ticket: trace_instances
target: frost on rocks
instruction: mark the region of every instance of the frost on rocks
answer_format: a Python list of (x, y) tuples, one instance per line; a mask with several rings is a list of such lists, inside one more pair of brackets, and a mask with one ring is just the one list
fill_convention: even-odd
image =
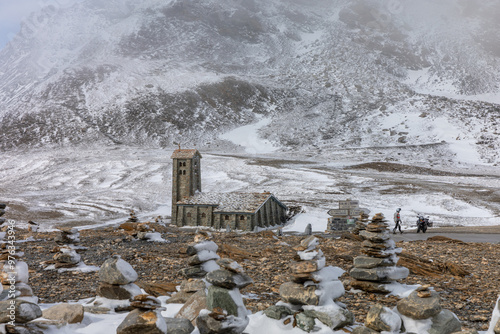
[(341, 268), (329, 266), (325, 268), (325, 258), (322, 251), (318, 248), (319, 242), (317, 238), (313, 236), (305, 237), (296, 249), (300, 261), (291, 263), (291, 281), (283, 284), (280, 288), (280, 295), (282, 302), (268, 308), (263, 312), (270, 318), (279, 320), (292, 314), (297, 324), (297, 327), (305, 331), (311, 331), (316, 320), (334, 330), (342, 328), (354, 322), (354, 315), (346, 309), (345, 305), (335, 300), (344, 295), (345, 291), (343, 284), (337, 278), (345, 272)]
[(99, 272), (99, 277), (101, 282), (105, 282), (109, 284), (126, 284), (134, 282), (137, 280), (138, 276), (136, 272), (130, 264), (122, 259), (119, 255), (116, 255), (111, 258), (105, 261), (101, 268)]

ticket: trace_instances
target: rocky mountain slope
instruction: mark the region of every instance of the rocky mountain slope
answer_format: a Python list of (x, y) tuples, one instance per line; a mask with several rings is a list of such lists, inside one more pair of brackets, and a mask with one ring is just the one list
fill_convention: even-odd
[(222, 133), (263, 118), (271, 120), (259, 133), (285, 151), (306, 151), (312, 154), (330, 154), (339, 149), (380, 149), (383, 157), (398, 154), (400, 159), (411, 159), (418, 152), (445, 162), (459, 160), (464, 147), (472, 150), (480, 163), (496, 164), (500, 161), (499, 119), (500, 25), (496, 19), (500, 12), (498, 1), (455, 0), (414, 2), (407, 0), (376, 1), (372, 0), (327, 0), (313, 1), (294, 0), (140, 1), (119, 0), (107, 1), (85, 0), (72, 6), (48, 6), (28, 19), (17, 37), (0, 52), (0, 147), (4, 149), (26, 146), (94, 142), (168, 146), (177, 141), (207, 149), (231, 149), (230, 145), (218, 137)]

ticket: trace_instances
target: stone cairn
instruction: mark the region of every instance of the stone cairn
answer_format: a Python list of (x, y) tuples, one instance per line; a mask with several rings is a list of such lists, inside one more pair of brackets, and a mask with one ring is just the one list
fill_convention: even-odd
[(356, 221), (355, 226), (352, 230), (352, 233), (358, 235), (361, 233), (359, 232), (366, 230), (366, 226), (368, 223), (369, 219), (369, 215), (363, 212), (361, 212), (358, 219)]
[(440, 304), (441, 300), (437, 292), (430, 290), (428, 284), (418, 288), (407, 297), (399, 301), (394, 311), (400, 314), (404, 327), (407, 332), (413, 332), (417, 333), (419, 328), (423, 327), (430, 322), (431, 326), (427, 331), (430, 333), (448, 334), (461, 331), (461, 324), (456, 315), (450, 311), (442, 308)]
[(221, 268), (209, 272), (206, 276), (206, 281), (211, 284), (207, 290), (206, 305), (206, 309), (201, 311), (196, 319), (196, 324), (199, 330), (200, 334), (238, 334), (243, 333), (249, 322), (248, 311), (244, 305), (240, 290), (248, 285), (253, 284), (253, 280), (246, 274), (241, 266), (236, 261), (226, 258), (217, 261), (217, 265)]
[(321, 250), (317, 247), (319, 243), (318, 239), (312, 235), (302, 240), (301, 245), (296, 248), (297, 252), (296, 261), (291, 263), (292, 281), (282, 284), (279, 291), (282, 301), (264, 311), (267, 317), (279, 320), (285, 319), (284, 324), (290, 323), (293, 317), (297, 326), (303, 330), (309, 332), (314, 328), (316, 318), (331, 329), (336, 330), (354, 323), (354, 316), (342, 303), (334, 301), (346, 293), (344, 287), (338, 277), (344, 273), (342, 269), (330, 266), (325, 267), (326, 260)]
[(161, 301), (151, 295), (145, 294), (140, 294), (133, 297), (131, 300), (130, 306), (134, 309), (129, 313), (118, 327), (116, 333), (119, 334), (148, 333), (153, 333), (158, 334), (162, 333), (166, 334), (168, 326), (166, 321), (161, 314), (161, 311), (166, 309), (161, 306)]
[(404, 267), (400, 267), (396, 266), (399, 258), (396, 254), (400, 253), (401, 249), (395, 247), (395, 243), (390, 237), (389, 230), (389, 226), (381, 213), (377, 213), (366, 226), (366, 230), (360, 232), (360, 236), (364, 238), (361, 252), (366, 255), (354, 258), (354, 268), (349, 272), (352, 278), (351, 283), (351, 288), (360, 289), (367, 292), (384, 293), (390, 293), (386, 285), (397, 280), (406, 278), (409, 274), (409, 270)]
[[(34, 296), (31, 288), (28, 284), (29, 280), (29, 273), (27, 264), (20, 259), (24, 254), (16, 249), (8, 249), (5, 243), (3, 243), (0, 265), (0, 276), (2, 285), (0, 285), (0, 324), (8, 324), (6, 325), (1, 325), (0, 330), (10, 333), (23, 333), (42, 334), (31, 321), (42, 316), (42, 311), (38, 305), (38, 298)], [(6, 204), (0, 203), (0, 216), (4, 215)], [(11, 321), (14, 325), (9, 324)]]
[[(130, 264), (122, 259), (119, 255), (114, 255), (104, 262), (99, 271), (99, 277), (100, 283), (97, 290), (97, 295), (100, 297), (112, 300), (129, 300), (142, 293), (141, 289), (134, 282), (137, 280), (138, 276), (136, 272)], [(93, 306), (100, 306), (102, 302), (95, 301)]]
[(392, 310), (387, 307), (377, 304), (371, 307), (367, 315), (365, 325), (353, 330), (353, 334), (397, 333), (404, 327), (405, 332), (412, 333), (449, 334), (461, 331), (461, 324), (457, 317), (451, 311), (442, 309), (440, 305), (440, 297), (436, 292), (429, 289), (429, 286), (422, 286), (405, 298), (399, 301), (396, 307)]
[(216, 252), (218, 248), (217, 244), (211, 240), (212, 236), (209, 232), (204, 231), (200, 231), (195, 234), (194, 243), (189, 244), (186, 250), (187, 255), (189, 255), (188, 263), (189, 267), (184, 268), (180, 272), (185, 279), (181, 282), (180, 290), (169, 299), (168, 298), (167, 303), (185, 303), (197, 292), (207, 287), (205, 283), (204, 279), (208, 272), (215, 270), (220, 268), (215, 261), (221, 258)]
[(77, 246), (80, 241), (79, 237), (80, 235), (78, 229), (74, 228), (62, 228), (59, 233), (55, 238), (55, 242), (61, 246), (56, 247), (53, 251), (57, 253), (53, 256), (53, 260), (44, 262), (43, 263), (52, 265), (53, 266), (46, 269), (77, 268), (82, 262), (80, 254), (78, 254), (77, 250), (84, 250), (85, 248)]

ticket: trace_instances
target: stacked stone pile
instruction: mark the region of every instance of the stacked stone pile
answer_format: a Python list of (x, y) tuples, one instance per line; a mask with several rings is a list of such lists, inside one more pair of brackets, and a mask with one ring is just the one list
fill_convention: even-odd
[(351, 286), (356, 289), (360, 289), (368, 292), (383, 293), (390, 293), (386, 285), (397, 280), (406, 278), (409, 274), (409, 270), (404, 267), (397, 267), (398, 258), (397, 254), (401, 252), (401, 249), (395, 247), (395, 243), (390, 237), (388, 225), (382, 213), (378, 213), (372, 218), (371, 222), (366, 225), (366, 230), (360, 232), (360, 235), (365, 239), (362, 244), (362, 252), (365, 256), (359, 256), (354, 259), (354, 268), (349, 272), (352, 278), (351, 282)]
[(50, 265), (45, 269), (77, 268), (80, 264), (84, 264), (79, 253), (76, 251), (82, 251), (86, 248), (77, 246), (80, 241), (79, 237), (80, 237), (79, 231), (75, 228), (68, 229), (66, 228), (62, 228), (57, 236), (56, 235), (55, 242), (63, 246), (56, 247), (54, 250), (56, 253), (51, 261), (46, 261), (42, 263), (46, 265)]
[(442, 308), (440, 304), (440, 298), (437, 292), (430, 290), (428, 286), (422, 286), (405, 298), (399, 301), (394, 311), (400, 314), (404, 327), (407, 332), (413, 332), (418, 333), (422, 332), (422, 328), (428, 328), (427, 331), (430, 334), (450, 334), (461, 330), (461, 324), (456, 315), (450, 311)]
[(219, 333), (238, 334), (243, 332), (249, 321), (247, 308), (244, 305), (240, 290), (241, 289), (253, 283), (253, 280), (246, 274), (241, 266), (236, 262), (227, 258), (217, 260), (217, 264), (221, 268), (209, 272), (206, 276), (206, 281), (211, 284), (207, 290), (206, 305), (206, 309), (201, 311), (196, 319), (196, 324), (201, 334), (215, 334)]
[(207, 273), (220, 268), (216, 263), (216, 260), (220, 259), (220, 256), (216, 254), (218, 248), (217, 244), (211, 240), (212, 237), (210, 233), (202, 231), (195, 234), (194, 243), (187, 246), (187, 255), (190, 255), (188, 262), (189, 267), (182, 269), (181, 274), (185, 277), (180, 286), (180, 291), (167, 300), (167, 303), (185, 303), (198, 291), (206, 288), (206, 285), (203, 279), (207, 274)]
[[(138, 276), (136, 272), (130, 264), (125, 261), (118, 255), (114, 255), (103, 263), (99, 271), (99, 276), (100, 284), (97, 290), (97, 295), (104, 298), (114, 300), (129, 300), (142, 293), (141, 289), (134, 283), (137, 280)], [(94, 304), (96, 306), (100, 306), (95, 304)]]
[(38, 303), (38, 297), (34, 296), (33, 291), (29, 284), (29, 272), (27, 263), (21, 260), (24, 253), (16, 251), (14, 254), (7, 253), (10, 257), (11, 263), (6, 258), (4, 261), (0, 261), (0, 275), (2, 286), (0, 290), (0, 300), (5, 300), (12, 297), (13, 294), (17, 300), (24, 300), (33, 303)]
[(134, 308), (125, 318), (122, 323), (118, 327), (116, 333), (119, 334), (129, 334), (142, 333), (167, 334), (167, 323), (160, 313), (166, 308), (161, 307), (161, 301), (154, 297), (146, 294), (140, 294), (133, 297), (130, 305)]
[(355, 226), (352, 230), (352, 233), (358, 235), (361, 233), (359, 232), (366, 230), (366, 226), (368, 223), (369, 219), (369, 215), (363, 212), (361, 212), (358, 219), (356, 221)]
[(315, 318), (334, 330), (342, 328), (354, 322), (354, 316), (342, 303), (334, 301), (345, 293), (344, 285), (337, 278), (345, 272), (338, 267), (325, 266), (325, 258), (321, 250), (317, 247), (319, 243), (318, 239), (312, 235), (303, 240), (297, 250), (297, 256), (290, 266), (292, 273), (291, 277), (292, 281), (283, 284), (279, 291), (282, 301), (264, 311), (265, 316), (278, 320), (285, 318), (284, 322), (289, 323), (292, 315), (298, 327), (305, 331), (309, 332), (314, 328)]
[(357, 334), (394, 333), (399, 333), (402, 328), (408, 333), (447, 334), (449, 334), (461, 331), (461, 324), (457, 317), (450, 310), (443, 310), (440, 304), (440, 298), (437, 293), (429, 289), (429, 286), (422, 286), (405, 298), (399, 301), (393, 310), (378, 304), (371, 307), (367, 315), (365, 325), (355, 329), (352, 333)]

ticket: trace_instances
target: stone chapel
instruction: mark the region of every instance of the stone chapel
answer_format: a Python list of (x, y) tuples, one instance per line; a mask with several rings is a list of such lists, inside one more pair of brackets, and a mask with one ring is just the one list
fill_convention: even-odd
[(226, 228), (251, 231), (258, 227), (266, 227), (285, 224), (286, 218), (287, 206), (280, 202), (275, 196), (268, 192), (260, 193), (202, 193), (201, 188), (201, 155), (197, 149), (177, 149), (172, 153), (173, 164), (172, 187), (172, 223), (178, 226), (201, 226), (212, 227), (217, 229)]

